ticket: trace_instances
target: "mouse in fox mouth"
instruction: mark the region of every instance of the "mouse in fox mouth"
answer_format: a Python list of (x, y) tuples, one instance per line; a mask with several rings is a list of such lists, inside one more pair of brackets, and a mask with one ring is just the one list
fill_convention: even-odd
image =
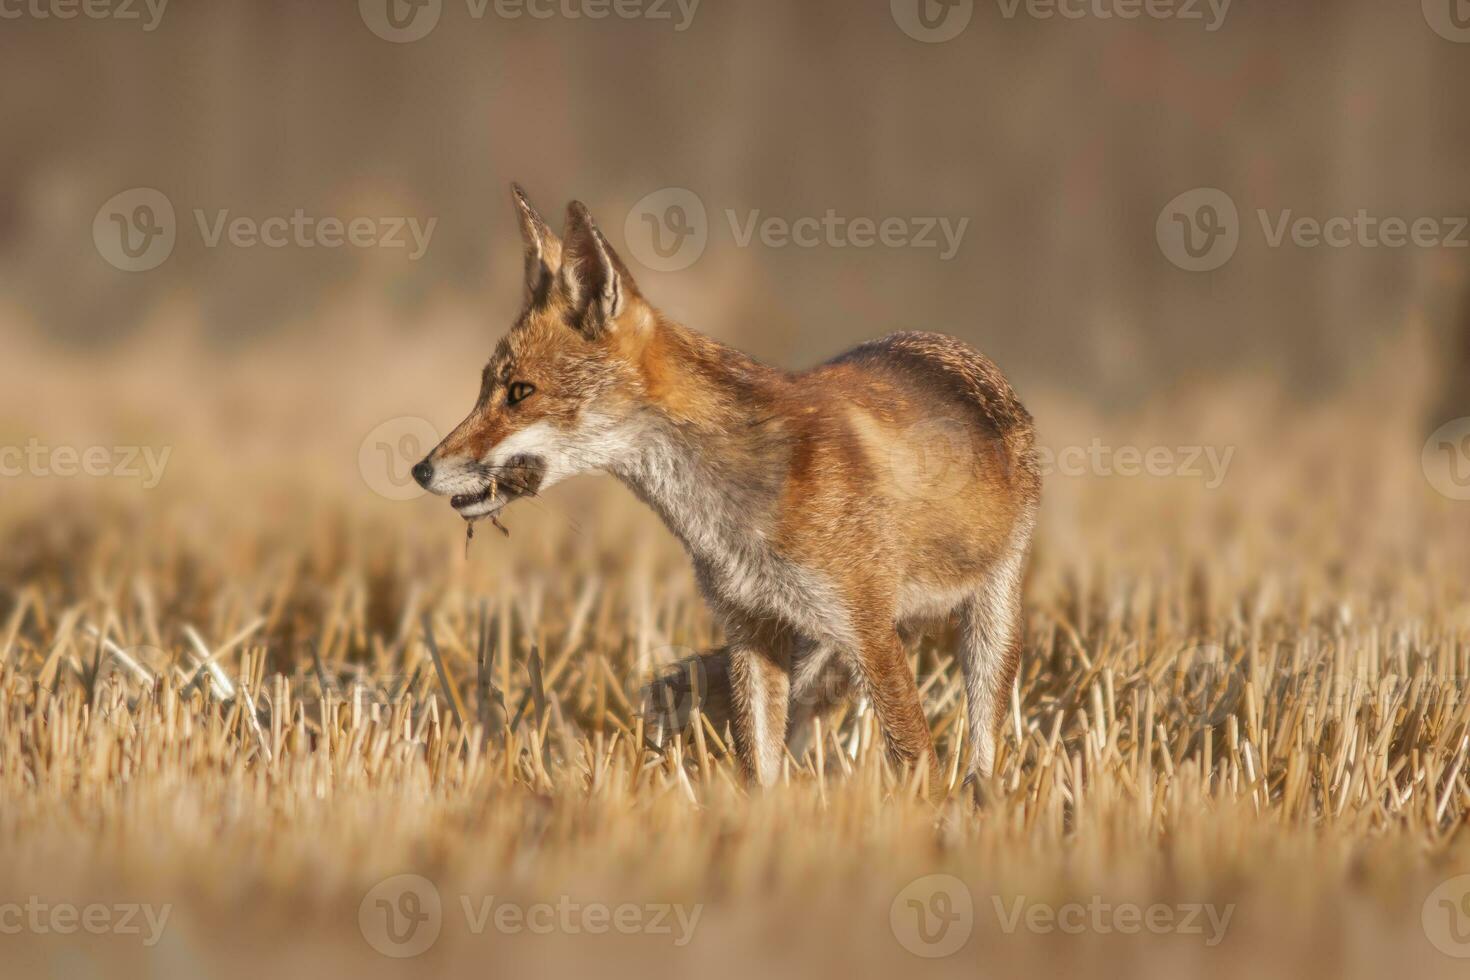
[[(487, 520), (507, 538), (510, 530), (499, 520), (498, 514), (509, 502), (524, 496), (534, 496), (544, 476), (545, 462), (536, 457), (522, 456), (509, 461), (500, 477), (488, 473), (486, 486), (478, 492), (456, 494), (451, 497), (450, 504), (466, 523), (466, 557), (474, 534), (474, 524), (480, 520)], [(492, 500), (498, 501), (492, 510), (483, 509)]]

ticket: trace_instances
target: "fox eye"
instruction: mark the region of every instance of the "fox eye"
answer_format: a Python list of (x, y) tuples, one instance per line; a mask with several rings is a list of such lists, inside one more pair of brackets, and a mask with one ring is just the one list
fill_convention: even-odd
[(507, 401), (507, 405), (514, 405), (522, 401), (536, 391), (535, 387), (529, 383), (523, 382), (515, 382), (509, 385)]

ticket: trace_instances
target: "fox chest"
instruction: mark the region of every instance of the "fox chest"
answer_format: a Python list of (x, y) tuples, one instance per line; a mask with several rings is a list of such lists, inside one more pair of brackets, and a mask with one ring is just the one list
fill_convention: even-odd
[(815, 639), (843, 641), (848, 633), (848, 617), (839, 592), (819, 571), (802, 566), (761, 545), (713, 554), (693, 554), (696, 576), (705, 599), (717, 610), (732, 610), (760, 619), (778, 619), (803, 634)]

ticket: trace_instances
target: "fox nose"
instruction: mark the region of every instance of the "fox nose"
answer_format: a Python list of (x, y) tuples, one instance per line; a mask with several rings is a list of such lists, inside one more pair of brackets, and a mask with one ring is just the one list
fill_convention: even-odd
[(414, 466), (410, 473), (419, 485), (427, 489), (433, 477), (434, 470), (431, 462), (427, 458)]

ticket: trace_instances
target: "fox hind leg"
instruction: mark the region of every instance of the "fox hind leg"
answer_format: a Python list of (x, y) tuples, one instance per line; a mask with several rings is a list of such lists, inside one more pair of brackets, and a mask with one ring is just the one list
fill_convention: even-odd
[(858, 660), (858, 671), (884, 738), (891, 761), (902, 771), (910, 773), (924, 769), (930, 798), (937, 801), (946, 791), (941, 781), (931, 735), (914, 676), (897, 633), (890, 624), (886, 629), (875, 629), (864, 640)]
[(996, 751), (996, 736), (1004, 720), (1011, 690), (1018, 667), (1021, 642), (1021, 579), (1023, 555), (1019, 553), (999, 563), (988, 580), (960, 606), (959, 660), (962, 668), (967, 708), (967, 738), (970, 752), (965, 781), (974, 788), (978, 779), (988, 779), (993, 773)]

